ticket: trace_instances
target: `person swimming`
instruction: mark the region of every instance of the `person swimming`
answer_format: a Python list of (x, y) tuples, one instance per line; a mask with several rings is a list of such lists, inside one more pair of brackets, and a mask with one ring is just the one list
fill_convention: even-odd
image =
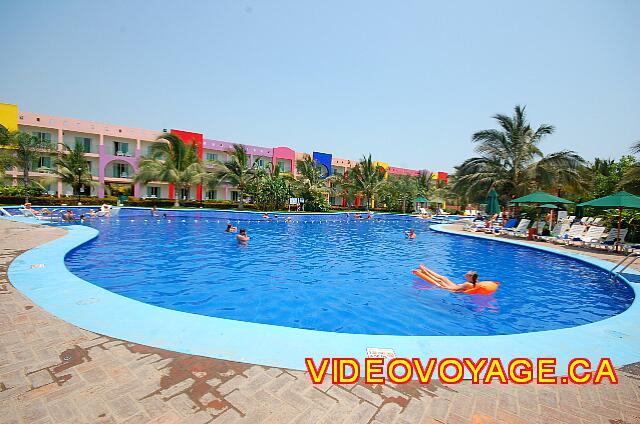
[(474, 271), (468, 271), (465, 275), (466, 282), (459, 284), (454, 283), (449, 279), (429, 269), (421, 263), (420, 268), (430, 279), (433, 284), (444, 289), (455, 292), (460, 292), (474, 288), (475, 288), (478, 283), (478, 273)]
[(409, 231), (405, 231), (405, 234), (408, 239), (414, 239), (416, 238), (416, 234), (414, 229), (412, 227)]
[(238, 242), (243, 243), (249, 242), (250, 238), (246, 233), (246, 229), (240, 229), (239, 234), (238, 232), (237, 238)]
[(269, 219), (269, 215), (266, 213), (265, 212), (262, 216), (263, 219)]
[(226, 232), (231, 233), (235, 233), (237, 231), (237, 227), (236, 227), (232, 225), (234, 224), (228, 223), (226, 228), (225, 231)]

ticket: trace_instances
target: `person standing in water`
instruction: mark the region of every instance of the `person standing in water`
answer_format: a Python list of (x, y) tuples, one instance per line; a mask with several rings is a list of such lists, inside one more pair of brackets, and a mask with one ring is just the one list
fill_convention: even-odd
[(250, 238), (247, 234), (246, 229), (240, 229), (239, 234), (238, 232), (237, 238), (238, 242), (243, 243), (249, 242)]

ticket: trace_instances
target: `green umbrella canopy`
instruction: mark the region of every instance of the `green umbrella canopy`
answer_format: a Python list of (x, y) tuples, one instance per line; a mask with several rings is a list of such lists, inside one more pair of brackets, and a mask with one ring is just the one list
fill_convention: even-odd
[(556, 205), (552, 204), (543, 204), (539, 206), (540, 208), (551, 209), (557, 209), (558, 207)]
[[(640, 208), (640, 197), (624, 191), (622, 191), (615, 194), (596, 199), (579, 204), (578, 206), (584, 206), (608, 208), (616, 208), (619, 210), (617, 231), (617, 238), (620, 239), (620, 235), (622, 219), (622, 208)], [(616, 244), (616, 250), (619, 248)]]
[(640, 208), (640, 197), (624, 191), (622, 191), (611, 195), (582, 203), (577, 206), (585, 206), (609, 208)]
[(545, 192), (539, 191), (511, 200), (510, 203), (514, 204), (537, 203), (543, 204), (548, 203), (574, 204), (574, 202), (566, 199), (555, 196)]
[(422, 197), (419, 197), (415, 199), (414, 202), (419, 203), (424, 203), (429, 202), (426, 198)]
[(498, 194), (496, 190), (492, 188), (488, 194), (485, 210), (486, 213), (491, 215), (500, 213), (500, 207), (498, 199)]

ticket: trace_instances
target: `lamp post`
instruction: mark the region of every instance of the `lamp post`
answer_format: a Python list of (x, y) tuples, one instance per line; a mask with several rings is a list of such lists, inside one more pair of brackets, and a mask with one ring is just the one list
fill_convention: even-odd
[(80, 204), (80, 190), (82, 171), (83, 171), (82, 168), (78, 167), (77, 170), (77, 203)]

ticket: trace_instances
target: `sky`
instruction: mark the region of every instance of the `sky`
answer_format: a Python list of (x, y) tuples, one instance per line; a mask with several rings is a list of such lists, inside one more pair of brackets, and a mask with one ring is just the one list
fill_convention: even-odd
[(552, 123), (557, 130), (539, 145), (546, 154), (565, 149), (575, 150), (587, 160), (628, 155), (634, 141), (640, 140), (640, 1), (435, 1), (248, 1), (18, 1), (0, 0), (2, 55), (0, 70), (0, 102), (17, 103), (22, 110), (157, 130), (172, 128), (205, 133), (205, 137), (268, 147), (287, 146), (297, 151), (332, 153), (335, 157), (357, 159), (366, 154), (395, 166), (447, 171), (475, 154), (471, 136), (476, 131), (494, 127), (493, 114), (511, 112), (516, 104), (526, 105), (531, 124)]

